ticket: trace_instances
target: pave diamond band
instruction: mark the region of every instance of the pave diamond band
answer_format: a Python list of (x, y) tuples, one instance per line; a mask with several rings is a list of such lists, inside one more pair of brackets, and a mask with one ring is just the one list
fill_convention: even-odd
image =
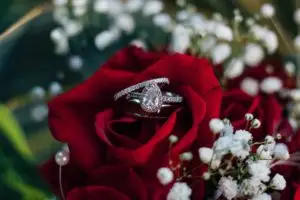
[(152, 84), (158, 84), (162, 83), (169, 84), (169, 79), (167, 78), (156, 78), (158, 79), (154, 79), (142, 82), (137, 84), (124, 89), (120, 91), (114, 95), (114, 100), (116, 101), (122, 97), (132, 92), (147, 86), (147, 85)]
[[(183, 102), (183, 97), (180, 96), (176, 94), (169, 92), (167, 92), (162, 94), (162, 102), (165, 103), (179, 103)], [(126, 98), (129, 99), (137, 99), (141, 101), (142, 101), (143, 97), (144, 99), (144, 95), (143, 93), (133, 92), (131, 93), (129, 93)]]

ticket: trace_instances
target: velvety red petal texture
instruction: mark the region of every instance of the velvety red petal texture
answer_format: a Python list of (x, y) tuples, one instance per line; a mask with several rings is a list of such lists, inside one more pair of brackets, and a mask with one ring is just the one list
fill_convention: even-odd
[[(68, 200), (86, 199), (125, 200), (129, 199), (146, 200), (164, 200), (171, 185), (164, 187), (157, 181), (156, 174), (158, 168), (168, 165), (169, 154), (172, 158), (178, 158), (179, 154), (185, 151), (192, 151), (194, 155), (198, 154), (197, 149), (202, 146), (211, 146), (213, 141), (213, 134), (209, 131), (208, 123), (210, 119), (219, 116), (220, 104), (222, 96), (221, 88), (208, 61), (190, 56), (181, 54), (151, 53), (135, 47), (128, 47), (118, 52), (110, 59), (89, 79), (73, 89), (59, 96), (49, 103), (49, 125), (54, 137), (58, 140), (69, 145), (71, 157), (71, 164), (64, 167), (65, 179), (63, 185)], [(179, 94), (184, 97), (184, 105), (174, 110), (166, 120), (159, 120), (135, 118), (123, 114), (115, 104), (113, 97), (115, 93), (127, 87), (146, 80), (165, 77), (170, 79), (170, 85), (165, 89)], [(59, 185), (57, 179), (50, 177), (57, 177), (58, 167), (53, 161), (44, 166), (43, 171), (56, 192)], [(202, 197), (204, 193), (204, 185), (202, 183), (194, 188), (197, 199)], [(178, 136), (179, 140), (172, 148), (170, 152), (168, 138), (171, 134)], [(79, 173), (78, 181), (69, 175)]]
[(221, 115), (224, 118), (230, 118), (231, 122), (236, 129), (245, 129), (246, 125), (246, 122), (244, 117), (246, 113), (252, 113), (255, 117), (261, 121), (261, 127), (257, 129), (252, 129), (251, 131), (254, 137), (255, 141), (261, 141), (267, 135), (272, 135), (277, 133), (279, 124), (280, 124), (282, 117), (282, 107), (277, 101), (275, 96), (271, 95), (261, 95), (253, 97), (247, 94), (240, 90), (236, 89), (237, 90), (230, 90), (224, 93), (222, 104)]

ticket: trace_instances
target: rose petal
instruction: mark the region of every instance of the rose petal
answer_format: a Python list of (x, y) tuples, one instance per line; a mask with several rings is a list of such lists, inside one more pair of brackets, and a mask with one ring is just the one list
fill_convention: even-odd
[(130, 198), (116, 190), (112, 188), (109, 188), (101, 186), (88, 186), (86, 187), (80, 187), (73, 190), (68, 194), (67, 199), (68, 200), (83, 200), (81, 199), (88, 200), (131, 200)]

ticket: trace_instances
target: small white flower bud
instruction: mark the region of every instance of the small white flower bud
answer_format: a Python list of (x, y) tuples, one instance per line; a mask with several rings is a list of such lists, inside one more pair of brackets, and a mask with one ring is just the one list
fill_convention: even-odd
[(253, 114), (249, 113), (246, 113), (245, 115), (245, 119), (248, 121), (250, 121), (254, 119), (254, 118)]
[(203, 163), (207, 164), (211, 162), (213, 154), (213, 150), (210, 148), (205, 147), (201, 147), (200, 149), (199, 147), (199, 153), (200, 159)]
[(193, 154), (190, 152), (184, 152), (186, 153), (182, 153), (180, 156), (180, 159), (183, 161), (191, 161), (193, 158)]
[(254, 119), (251, 123), (251, 127), (254, 128), (258, 128), (262, 125), (261, 124), (260, 120), (256, 119)]
[(298, 26), (299, 24), (300, 26), (300, 9), (297, 9), (294, 14), (294, 20)]
[(211, 131), (215, 134), (218, 133), (223, 130), (224, 126), (224, 124), (222, 120), (215, 118), (216, 119), (211, 119), (209, 123), (209, 127)]
[(285, 144), (281, 143), (277, 144), (276, 144), (274, 148), (274, 155), (275, 159), (286, 160), (288, 160), (290, 158), (290, 154), (289, 153), (288, 148)]
[(240, 86), (241, 90), (248, 94), (248, 95), (255, 96), (258, 94), (259, 90), (259, 85), (258, 81), (252, 78), (246, 77), (248, 78), (243, 79), (243, 81), (242, 81)]
[(174, 176), (173, 172), (170, 168), (164, 167), (162, 168), (160, 168), (157, 172), (157, 177), (159, 181), (162, 185), (166, 185), (173, 181)]
[(169, 137), (169, 141), (172, 143), (176, 143), (178, 141), (178, 137), (174, 135), (170, 135)]
[(264, 4), (263, 4), (260, 11), (261, 11), (262, 16), (266, 18), (270, 18), (274, 16), (275, 12), (275, 9), (273, 5), (268, 3)]
[(264, 79), (263, 80), (260, 85), (261, 91), (265, 93), (270, 94), (276, 92), (278, 92), (281, 88), (282, 90), (283, 85), (282, 81), (279, 78), (275, 77), (268, 77)]
[(296, 36), (296, 38), (294, 40), (294, 45), (297, 51), (300, 51), (300, 35)]
[(230, 124), (230, 120), (228, 118), (224, 118), (223, 121), (224, 124)]
[(286, 64), (285, 62), (284, 68), (285, 72), (290, 76), (293, 76), (295, 74), (296, 68), (295, 64), (292, 62), (287, 62)]
[(204, 172), (202, 176), (204, 180), (209, 180), (211, 177), (211, 173), (209, 172), (205, 172), (205, 174)]
[(221, 164), (221, 160), (217, 159), (213, 159), (210, 166), (213, 170), (215, 170), (219, 168)]
[(279, 132), (277, 135), (276, 133), (276, 138), (277, 140), (281, 140), (282, 138), (282, 136)]
[(286, 182), (285, 178), (281, 175), (277, 173), (273, 178), (271, 181), (270, 185), (273, 189), (278, 190), (284, 190), (286, 186)]

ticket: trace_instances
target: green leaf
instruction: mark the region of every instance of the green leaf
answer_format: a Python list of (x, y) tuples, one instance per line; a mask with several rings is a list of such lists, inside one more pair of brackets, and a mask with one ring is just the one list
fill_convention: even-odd
[(25, 136), (22, 130), (9, 108), (8, 108), (4, 105), (0, 105), (0, 125), (1, 133), (10, 141), (12, 145), (20, 154), (24, 159), (29, 160), (33, 160), (33, 155), (28, 144)]

